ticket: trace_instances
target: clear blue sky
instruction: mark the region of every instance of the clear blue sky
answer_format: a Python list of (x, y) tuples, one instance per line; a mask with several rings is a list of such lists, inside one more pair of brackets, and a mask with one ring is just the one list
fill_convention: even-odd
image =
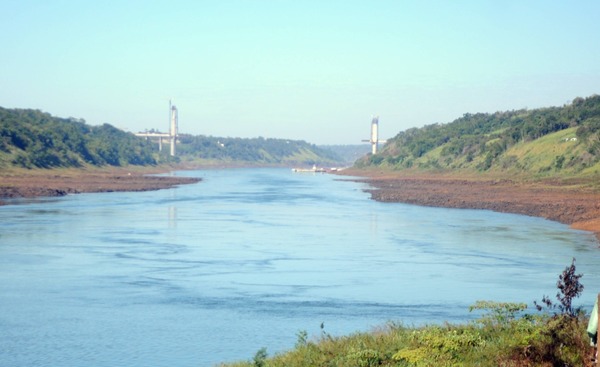
[(371, 116), (380, 115), (380, 138), (390, 138), (405, 129), (438, 122), (447, 123), (464, 114), (563, 105), (574, 98), (600, 93), (600, 1), (529, 1), (517, 0), (479, 1), (275, 0), (117, 1), (0, 0), (0, 106), (8, 108), (35, 108), (58, 116), (83, 118), (90, 124), (108, 123), (132, 131), (168, 128), (168, 102), (171, 97), (179, 109), (180, 132), (218, 136), (302, 139), (317, 144), (353, 144), (369, 137)]

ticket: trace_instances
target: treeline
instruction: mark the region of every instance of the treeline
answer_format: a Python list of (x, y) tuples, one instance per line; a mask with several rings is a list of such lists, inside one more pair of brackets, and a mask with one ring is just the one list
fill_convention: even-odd
[[(586, 168), (600, 161), (600, 96), (595, 95), (587, 98), (575, 98), (571, 104), (560, 107), (554, 107), (531, 110), (517, 110), (492, 113), (466, 114), (450, 123), (428, 125), (421, 128), (414, 128), (401, 132), (388, 141), (381, 153), (363, 158), (357, 166), (385, 166), (396, 169), (415, 168), (474, 168), (482, 172), (495, 168), (527, 168), (518, 154), (510, 155), (512, 148), (520, 144), (530, 143), (556, 132), (572, 129), (573, 135), (570, 141), (577, 145), (577, 149), (569, 148), (571, 156), (559, 155), (552, 158), (563, 163), (554, 166)], [(549, 168), (542, 166), (541, 170)]]
[(88, 164), (98, 166), (109, 165), (113, 166), (134, 165), (151, 165), (156, 164), (151, 144), (131, 134), (118, 129), (108, 124), (97, 126), (87, 125), (84, 120), (73, 118), (59, 118), (38, 110), (26, 109), (10, 109), (0, 108), (0, 165), (30, 168), (78, 167)]
[(169, 157), (169, 148), (159, 152), (158, 143), (118, 129), (108, 124), (93, 126), (86, 124), (83, 119), (71, 118), (59, 118), (38, 110), (28, 109), (6, 109), (0, 107), (0, 167), (43, 168), (97, 166), (153, 165), (166, 162), (170, 163), (184, 161), (202, 163), (250, 164), (254, 165), (315, 164), (335, 164), (343, 160), (333, 152), (302, 141), (258, 138), (250, 139), (197, 136), (183, 134), (178, 137), (177, 148), (177, 157)]
[(256, 138), (228, 138), (205, 136), (180, 135), (177, 150), (183, 159), (199, 159), (212, 161), (278, 165), (279, 164), (302, 164), (313, 165), (334, 164), (341, 161), (338, 155), (331, 151), (303, 141), (267, 138), (260, 137)]
[(344, 145), (325, 145), (319, 146), (319, 148), (330, 151), (334, 152), (337, 156), (341, 158), (341, 163), (345, 165), (352, 165), (359, 159), (363, 157), (371, 151), (371, 145), (366, 143), (362, 144)]

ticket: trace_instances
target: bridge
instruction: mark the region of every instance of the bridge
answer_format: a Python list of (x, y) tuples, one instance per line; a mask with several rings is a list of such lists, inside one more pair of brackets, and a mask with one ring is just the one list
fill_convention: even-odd
[(171, 102), (169, 102), (169, 133), (151, 132), (143, 132), (135, 133), (136, 136), (143, 137), (147, 139), (158, 139), (159, 147), (159, 151), (162, 151), (163, 139), (168, 141), (170, 145), (170, 155), (175, 157), (176, 153), (176, 144), (178, 132), (178, 113), (177, 109), (175, 105), (171, 105)]
[(377, 154), (378, 148), (378, 144), (380, 143), (384, 143), (387, 141), (385, 140), (379, 140), (378, 135), (378, 129), (379, 117), (377, 116), (373, 118), (371, 124), (371, 138), (368, 140), (362, 140), (362, 142), (367, 142), (371, 144), (372, 148), (372, 155)]

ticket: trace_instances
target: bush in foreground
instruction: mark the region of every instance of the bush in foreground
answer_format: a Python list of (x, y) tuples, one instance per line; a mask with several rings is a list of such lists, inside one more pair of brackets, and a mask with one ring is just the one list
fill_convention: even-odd
[(469, 311), (483, 311), (482, 315), (474, 321), (463, 325), (433, 325), (417, 328), (406, 327), (399, 324), (390, 324), (380, 330), (341, 337), (332, 337), (324, 332), (318, 340), (308, 341), (306, 332), (299, 332), (296, 347), (292, 350), (269, 358), (265, 347), (258, 351), (252, 362), (241, 362), (221, 366), (240, 367), (260, 366), (269, 367), (295, 367), (316, 366), (347, 367), (396, 366), (400, 367), (487, 366), (523, 367), (528, 366), (591, 366), (592, 353), (586, 331), (588, 319), (583, 311), (572, 307), (572, 300), (581, 294), (583, 287), (579, 282), (581, 275), (575, 275), (575, 260), (559, 277), (557, 298), (561, 304), (556, 307), (546, 296), (543, 301), (547, 308), (536, 305), (537, 310), (545, 312), (532, 314), (526, 313), (527, 305), (522, 303), (506, 303), (479, 301)]
[(433, 325), (420, 328), (411, 328), (396, 324), (391, 324), (382, 329), (369, 333), (360, 333), (343, 337), (322, 336), (318, 341), (300, 341), (293, 350), (268, 358), (264, 348), (259, 351), (252, 362), (241, 362), (222, 366), (241, 367), (259, 366), (278, 367), (331, 366), (342, 367), (397, 366), (549, 366), (585, 366), (592, 352), (589, 346), (586, 334), (587, 318), (582, 314), (576, 317), (561, 315), (527, 315), (517, 318), (499, 319), (496, 311), (507, 304), (488, 303), (490, 307), (490, 312), (474, 322), (464, 325)]

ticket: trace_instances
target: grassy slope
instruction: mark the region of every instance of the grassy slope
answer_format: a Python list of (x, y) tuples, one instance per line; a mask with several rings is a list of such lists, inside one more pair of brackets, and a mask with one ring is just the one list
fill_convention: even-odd
[[(537, 172), (541, 177), (545, 175), (559, 177), (586, 177), (599, 173), (600, 163), (585, 168), (577, 167), (576, 162), (577, 158), (583, 157), (587, 154), (584, 147), (575, 140), (575, 128), (569, 128), (543, 137), (532, 142), (513, 146), (505, 154), (505, 156), (514, 157), (520, 162), (522, 169), (531, 172)], [(561, 158), (563, 163), (559, 164)]]
[[(428, 152), (415, 160), (416, 170), (429, 171), (436, 171), (457, 176), (469, 176), (476, 175), (496, 177), (504, 177), (530, 179), (582, 179), (587, 180), (591, 183), (595, 182), (600, 174), (600, 162), (590, 166), (582, 168), (579, 160), (587, 154), (585, 146), (574, 140), (576, 128), (571, 128), (549, 134), (532, 141), (519, 143), (511, 147), (497, 158), (494, 165), (487, 172), (481, 172), (477, 167), (484, 161), (484, 156), (478, 156), (472, 162), (467, 162), (464, 156), (454, 160), (446, 159), (440, 155), (444, 145), (438, 147)], [(560, 167), (556, 164), (563, 158)], [(494, 143), (491, 140), (488, 144)]]

